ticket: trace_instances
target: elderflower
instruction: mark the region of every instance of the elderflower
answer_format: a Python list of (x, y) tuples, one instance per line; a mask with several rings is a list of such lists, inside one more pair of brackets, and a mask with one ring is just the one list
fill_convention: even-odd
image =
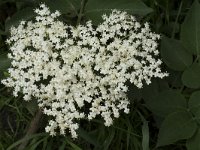
[(76, 27), (65, 24), (58, 20), (60, 12), (51, 13), (48, 7), (43, 4), (34, 12), (38, 14), (34, 21), (23, 21), (16, 27), (11, 27), (11, 37), (6, 41), (10, 46), (10, 52), (8, 55), (12, 62), (11, 68), (8, 71), (11, 76), (1, 82), (8, 87), (12, 87), (14, 96), (17, 96), (20, 91), (24, 94), (24, 100), (29, 101), (33, 97), (37, 99), (39, 107), (43, 110), (43, 113), (51, 117), (46, 129), (51, 135), (56, 135), (56, 130), (65, 136), (67, 129), (73, 138), (77, 137), (76, 131), (79, 126), (78, 121), (83, 118), (90, 120), (98, 116), (103, 118), (106, 126), (112, 125), (114, 118), (118, 118), (121, 112), (129, 113), (129, 101), (126, 94), (128, 90), (126, 83), (130, 82), (141, 89), (144, 83), (150, 84), (153, 77), (163, 78), (169, 74), (161, 72), (160, 66), (162, 62), (158, 59), (157, 40), (161, 37), (153, 32), (152, 33), (147, 22), (142, 26), (133, 16), (129, 15), (125, 12), (115, 10), (108, 16), (103, 14), (103, 23), (94, 28), (90, 20), (84, 25), (80, 25)]

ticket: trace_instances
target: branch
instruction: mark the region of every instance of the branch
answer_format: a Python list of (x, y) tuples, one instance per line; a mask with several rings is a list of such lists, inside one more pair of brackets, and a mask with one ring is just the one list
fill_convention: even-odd
[[(42, 117), (42, 111), (39, 109), (36, 114), (34, 118), (32, 120), (25, 136), (23, 139), (25, 139), (29, 136), (37, 132), (39, 125), (39, 123)], [(27, 140), (23, 140), (25, 141), (23, 142), (19, 145), (18, 150), (24, 150), (29, 141), (28, 142), (28, 138)]]

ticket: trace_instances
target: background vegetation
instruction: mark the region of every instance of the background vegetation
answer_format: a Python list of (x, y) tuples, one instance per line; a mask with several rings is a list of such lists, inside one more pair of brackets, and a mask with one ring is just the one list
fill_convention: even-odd
[(72, 140), (68, 134), (66, 137), (60, 136), (52, 137), (45, 133), (44, 129), (46, 122), (46, 116), (42, 117), (35, 101), (28, 102), (24, 102), (21, 96), (13, 98), (11, 89), (6, 88), (0, 84), (0, 150), (24, 149), (27, 150), (103, 150), (194, 150), (200, 150), (200, 64), (199, 60), (200, 56), (200, 5), (198, 0), (100, 0), (46, 0), (42, 1), (36, 0), (0, 0), (0, 78), (3, 79), (8, 75), (6, 70), (10, 64), (10, 60), (6, 57), (9, 49), (5, 43), (6, 38), (9, 36), (9, 28), (16, 25), (22, 20), (28, 20), (34, 17), (33, 9), (37, 7), (41, 2), (45, 2), (52, 10), (60, 10), (62, 13), (61, 20), (69, 24), (75, 25), (79, 23), (83, 23), (90, 18), (96, 25), (101, 22), (101, 15), (110, 12), (111, 9), (118, 9), (125, 10), (134, 15), (142, 22), (150, 22), (152, 30), (162, 35), (159, 48), (163, 62), (163, 69), (170, 73), (169, 77), (162, 80), (158, 79), (154, 79), (152, 84), (140, 90), (133, 86), (130, 86), (128, 96), (131, 102), (131, 110), (129, 115), (123, 115), (118, 119), (115, 120), (114, 125), (108, 128), (104, 126), (101, 119), (92, 120), (91, 122), (83, 121), (81, 123), (82, 128), (78, 131), (80, 137), (76, 140)]

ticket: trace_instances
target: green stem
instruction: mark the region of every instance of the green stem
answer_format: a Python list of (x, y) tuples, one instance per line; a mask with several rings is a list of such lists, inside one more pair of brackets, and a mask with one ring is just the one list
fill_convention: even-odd
[(85, 0), (82, 0), (81, 2), (81, 6), (80, 11), (78, 15), (77, 24), (77, 26), (80, 24), (83, 13), (85, 2)]
[(175, 23), (173, 29), (172, 34), (172, 38), (174, 38), (175, 34), (175, 28), (178, 21), (178, 19), (180, 15), (180, 13), (182, 9), (182, 0), (180, 4), (180, 5), (177, 16), (176, 17)]
[(200, 57), (198, 53), (197, 52), (197, 56), (194, 62), (195, 63), (197, 63)]
[(29, 140), (28, 137), (36, 132), (39, 126), (40, 121), (42, 117), (42, 111), (39, 109), (35, 116), (32, 120), (25, 136), (23, 139), (26, 139), (19, 145), (18, 150), (23, 150), (25, 149), (27, 144), (28, 144), (29, 141), (27, 140)]

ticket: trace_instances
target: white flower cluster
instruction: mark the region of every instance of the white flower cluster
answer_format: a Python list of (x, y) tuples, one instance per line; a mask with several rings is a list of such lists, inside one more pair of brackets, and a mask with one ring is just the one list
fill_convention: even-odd
[(120, 111), (129, 112), (128, 106), (129, 102), (126, 95), (128, 88), (126, 83), (130, 82), (141, 89), (144, 83), (150, 84), (152, 77), (164, 78), (168, 73), (162, 73), (160, 67), (162, 62), (158, 58), (157, 41), (160, 36), (151, 32), (147, 23), (142, 25), (136, 21), (134, 17), (124, 12), (113, 10), (109, 16), (104, 15), (102, 24), (95, 28), (90, 21), (83, 25), (75, 27), (65, 24), (58, 20), (60, 12), (51, 13), (49, 9), (43, 3), (39, 9), (34, 10), (37, 14), (34, 22), (30, 21), (22, 21), (19, 26), (15, 28), (11, 28), (11, 36), (7, 41), (10, 46), (11, 53), (9, 53), (9, 57), (12, 61), (12, 65), (9, 69), (10, 78), (5, 79), (1, 82), (8, 87), (14, 87), (14, 97), (21, 91), (24, 95), (24, 100), (31, 100), (33, 96), (38, 99), (38, 105), (42, 108), (44, 113), (52, 118), (45, 130), (54, 136), (59, 129), (60, 134), (64, 134), (68, 129), (74, 139), (77, 135), (76, 131), (79, 126), (78, 121), (82, 118), (90, 120), (100, 115), (104, 120), (107, 127), (113, 123), (113, 119), (119, 117)]

